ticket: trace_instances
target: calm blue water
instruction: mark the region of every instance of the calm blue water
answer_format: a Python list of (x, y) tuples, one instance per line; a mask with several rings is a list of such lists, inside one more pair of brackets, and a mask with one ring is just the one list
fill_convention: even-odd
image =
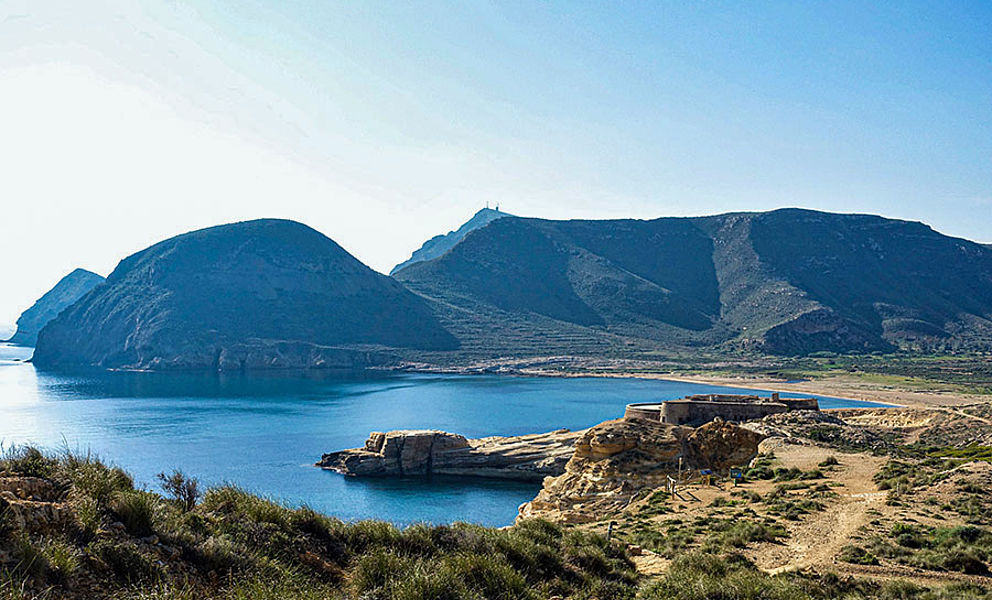
[[(0, 439), (6, 445), (32, 443), (46, 447), (88, 450), (126, 469), (151, 488), (156, 472), (178, 468), (209, 483), (230, 482), (289, 504), (304, 504), (346, 520), (376, 518), (400, 523), (468, 521), (491, 525), (510, 524), (520, 504), (533, 498), (540, 485), (463, 479), (357, 480), (310, 466), (325, 452), (362, 445), (370, 431), (409, 428), (438, 428), (472, 437), (542, 432), (564, 427), (579, 429), (622, 415), (626, 403), (671, 399), (694, 393), (748, 391), (694, 384), (647, 380), (582, 378), (573, 379), (371, 373), (312, 376), (119, 373), (52, 374), (13, 359), (30, 357), (31, 349), (0, 345)], [(823, 408), (865, 404), (821, 397)]]

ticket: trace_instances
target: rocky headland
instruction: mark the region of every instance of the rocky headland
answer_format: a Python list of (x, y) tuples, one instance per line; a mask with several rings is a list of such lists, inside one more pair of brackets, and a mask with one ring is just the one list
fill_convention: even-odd
[(448, 475), (485, 477), (518, 480), (541, 481), (544, 477), (562, 474), (572, 454), (574, 444), (585, 432), (561, 429), (547, 433), (505, 437), (498, 436), (470, 439), (460, 435), (436, 430), (405, 430), (371, 433), (363, 448), (349, 449), (323, 455), (317, 466), (351, 476), (393, 476)]
[(758, 444), (766, 435), (730, 423), (717, 420), (697, 428), (633, 419), (618, 419), (575, 432), (564, 429), (547, 433), (518, 436), (470, 439), (457, 434), (434, 430), (407, 430), (372, 433), (363, 447), (324, 454), (317, 466), (351, 476), (364, 477), (450, 475), (543, 481), (543, 488), (535, 499), (520, 508), (521, 518), (538, 517), (560, 522), (578, 523), (600, 519), (604, 514), (622, 509), (645, 488), (664, 488), (668, 476), (678, 474), (680, 467), (686, 474), (701, 469), (725, 470), (733, 466), (745, 466), (757, 453)]
[(227, 371), (254, 369), (364, 367), (390, 362), (394, 349), (447, 350), (458, 348), (458, 341), (440, 325), (424, 301), (394, 280), (371, 270), (326, 236), (305, 225), (288, 220), (264, 219), (209, 228), (170, 238), (123, 260), (104, 284), (62, 312), (40, 332), (33, 362), (42, 367), (93, 366), (106, 368), (159, 370), (200, 369)]

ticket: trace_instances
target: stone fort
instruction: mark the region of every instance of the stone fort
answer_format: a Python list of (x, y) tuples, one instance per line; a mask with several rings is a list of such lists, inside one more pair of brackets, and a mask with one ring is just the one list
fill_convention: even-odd
[(756, 395), (739, 395), (717, 394), (692, 395), (684, 398), (657, 403), (636, 403), (627, 405), (623, 418), (646, 420), (676, 425), (700, 426), (717, 418), (736, 423), (762, 418), (768, 415), (798, 410), (819, 410), (818, 401), (814, 398), (781, 398), (778, 393), (773, 393), (769, 398)]

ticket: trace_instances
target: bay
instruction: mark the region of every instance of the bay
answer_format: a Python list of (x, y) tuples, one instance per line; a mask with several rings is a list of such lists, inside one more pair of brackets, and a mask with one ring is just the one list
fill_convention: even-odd
[[(435, 428), (474, 437), (542, 432), (561, 428), (580, 429), (622, 415), (626, 403), (658, 401), (699, 393), (755, 393), (751, 390), (658, 380), (603, 378), (550, 378), (489, 375), (463, 376), (380, 372), (291, 374), (275, 373), (242, 375), (170, 373), (42, 372), (26, 361), (32, 349), (0, 344), (0, 441), (7, 447), (29, 443), (53, 450), (64, 448), (93, 453), (133, 474), (139, 484), (153, 489), (157, 472), (179, 469), (211, 485), (230, 483), (289, 505), (305, 505), (345, 520), (376, 518), (403, 525), (415, 522), (445, 523), (460, 520), (495, 526), (511, 524), (520, 504), (533, 498), (540, 485), (466, 478), (354, 479), (312, 467), (324, 452), (362, 445), (371, 430)], [(872, 405), (868, 403), (820, 397), (823, 408)], [(782, 389), (783, 396), (800, 396)]]

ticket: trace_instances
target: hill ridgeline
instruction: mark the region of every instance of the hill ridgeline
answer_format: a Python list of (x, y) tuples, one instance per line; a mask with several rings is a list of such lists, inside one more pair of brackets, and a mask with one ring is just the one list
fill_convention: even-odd
[(418, 250), (414, 251), (409, 259), (397, 265), (391, 271), (389, 275), (393, 275), (404, 268), (413, 264), (438, 258), (457, 244), (469, 233), (481, 228), (498, 219), (508, 216), (512, 216), (498, 210), (486, 208), (480, 210), (470, 219), (456, 230), (435, 236), (424, 243)]
[(896, 349), (992, 348), (992, 252), (986, 246), (940, 234), (924, 224), (866, 215), (846, 215), (787, 208), (765, 213), (741, 213), (695, 218), (663, 218), (654, 220), (556, 221), (507, 217), (472, 232), (443, 256), (403, 268), (394, 276), (419, 294), (431, 299), (447, 328), (462, 340), (463, 350), (502, 356), (572, 354), (607, 356), (664, 350), (747, 349), (788, 356), (822, 351), (849, 352), (887, 351)]
[(558, 221), (522, 218), (484, 210), (457, 231), (431, 240), (391, 277), (375, 273), (322, 234), (296, 222), (267, 219), (214, 227), (171, 238), (123, 260), (108, 280), (65, 310), (40, 331), (34, 361), (40, 366), (91, 366), (145, 369), (239, 369), (352, 367), (403, 361), (448, 365), (495, 359), (557, 356), (647, 358), (707, 351), (802, 355), (820, 352), (992, 350), (992, 248), (940, 234), (924, 224), (870, 216), (787, 209), (768, 212), (650, 220)]

